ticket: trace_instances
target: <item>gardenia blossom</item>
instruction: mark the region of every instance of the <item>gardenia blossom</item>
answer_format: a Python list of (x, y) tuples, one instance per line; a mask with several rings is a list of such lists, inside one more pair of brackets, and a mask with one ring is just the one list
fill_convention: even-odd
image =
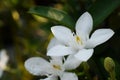
[(74, 54), (74, 56), (78, 59), (82, 61), (87, 61), (92, 55), (94, 51), (94, 48), (99, 45), (105, 42), (113, 36), (114, 32), (113, 30), (109, 29), (98, 29), (92, 33), (91, 37), (90, 34), (90, 33), (92, 29), (93, 25), (93, 20), (91, 15), (87, 12), (85, 12), (85, 13), (81, 15), (81, 16), (76, 23), (75, 30), (75, 32), (72, 32), (69, 28), (62, 26), (53, 26), (51, 29), (52, 32), (55, 37), (61, 44), (59, 44), (50, 49), (47, 54), (49, 56), (62, 56), (70, 54)]
[(9, 59), (8, 55), (5, 53), (7, 53), (6, 50), (2, 49), (0, 52), (0, 77), (2, 77), (3, 71), (6, 69), (6, 65)]
[(39, 76), (41, 75), (42, 76), (44, 75), (48, 77), (44, 79), (39, 79), (42, 80), (58, 80), (58, 76), (60, 79), (61, 80), (78, 80), (78, 78), (76, 74), (74, 73), (64, 71), (66, 70), (75, 69), (76, 67), (75, 65), (71, 65), (71, 62), (70, 64), (69, 59), (65, 60), (64, 61), (63, 57), (51, 57), (51, 58), (50, 62), (40, 57), (33, 57), (25, 61), (25, 67), (31, 74)]

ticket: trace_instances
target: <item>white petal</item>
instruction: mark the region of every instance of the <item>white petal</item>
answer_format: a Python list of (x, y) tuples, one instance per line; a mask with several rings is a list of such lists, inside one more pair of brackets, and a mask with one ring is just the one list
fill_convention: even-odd
[(52, 60), (59, 61), (62, 63), (64, 58), (63, 56), (50, 56)]
[(36, 75), (45, 75), (49, 73), (50, 73), (50, 69), (51, 69), (50, 63), (45, 60), (45, 59), (38, 57), (33, 57), (25, 61), (25, 67), (31, 74)]
[(86, 47), (88, 48), (92, 48), (96, 47), (96, 46), (101, 44), (105, 42), (112, 37), (114, 33), (113, 30), (109, 29), (99, 29), (95, 31), (92, 35), (89, 41), (87, 42)]
[(9, 58), (8, 54), (7, 56), (7, 51), (3, 49), (2, 49), (0, 53), (0, 58), (1, 62), (4, 61), (2, 62), (7, 63)]
[[(59, 57), (56, 57), (55, 59), (55, 57), (51, 59), (50, 62), (53, 66), (55, 64), (58, 65), (63, 65), (63, 58)], [(58, 58), (58, 59), (57, 60), (57, 58)]]
[(0, 78), (1, 78), (3, 74), (3, 70), (1, 68), (0, 70)]
[(79, 51), (76, 55), (75, 53), (75, 57), (81, 61), (86, 61), (91, 57), (93, 53), (93, 49), (81, 49), (83, 50), (79, 50)]
[[(87, 12), (83, 13), (85, 14), (82, 14), (76, 23), (76, 28), (75, 26), (76, 30), (76, 34), (77, 33), (80, 35), (89, 36), (90, 33), (92, 29), (93, 24), (93, 20), (91, 15)], [(81, 33), (82, 33), (82, 34), (81, 35)]]
[(70, 40), (72, 36), (72, 33), (70, 29), (66, 27), (62, 26), (55, 26), (51, 28), (53, 34), (57, 39), (58, 40), (62, 43), (66, 45), (68, 45), (68, 43)]
[(70, 70), (75, 69), (79, 66), (82, 61), (81, 61), (76, 58), (75, 58), (74, 54), (70, 55), (69, 55), (64, 63), (65, 70)]
[(51, 48), (57, 45), (61, 44), (54, 36), (50, 41), (47, 48), (47, 51)]
[(78, 78), (76, 74), (74, 73), (64, 73), (62, 77), (61, 78), (60, 76), (61, 80), (78, 80)]
[(50, 49), (47, 53), (48, 56), (64, 56), (69, 54), (73, 54), (74, 52), (72, 49), (72, 48), (61, 45), (58, 45)]
[(44, 79), (39, 79), (42, 80), (58, 80), (57, 76), (50, 76)]
[(9, 59), (9, 56), (7, 55), (7, 51), (3, 49), (0, 51), (0, 68), (5, 69), (6, 67), (6, 65)]

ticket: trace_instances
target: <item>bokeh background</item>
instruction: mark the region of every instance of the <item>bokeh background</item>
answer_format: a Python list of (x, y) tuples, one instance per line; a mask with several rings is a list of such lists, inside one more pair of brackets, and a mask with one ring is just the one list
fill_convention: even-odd
[[(42, 77), (40, 76), (34, 76), (28, 72), (27, 71), (24, 67), (24, 62), (29, 58), (35, 56), (39, 56), (47, 59), (48, 57), (44, 54), (46, 54), (46, 49), (50, 39), (52, 36), (50, 29), (50, 27), (54, 26), (55, 25), (62, 24), (53, 20), (51, 20), (42, 16), (35, 15), (28, 12), (30, 8), (37, 6), (53, 7), (54, 8), (67, 12), (69, 16), (71, 16), (74, 21), (78, 21), (77, 20), (83, 12), (87, 11), (91, 13), (91, 15), (95, 15), (93, 16), (94, 24), (94, 29), (93, 31), (98, 28), (110, 28), (114, 30), (115, 34), (110, 40), (103, 44), (95, 48), (95, 52), (91, 59), (88, 61), (89, 67), (89, 73), (91, 77), (91, 80), (107, 80), (108, 76), (109, 76), (108, 72), (105, 71), (103, 63), (104, 63), (104, 58), (109, 56), (110, 57), (115, 61), (116, 76), (117, 80), (120, 80), (120, 29), (120, 1), (118, 0), (0, 0), (0, 49), (6, 49), (9, 57), (9, 61), (7, 65), (10, 69), (9, 70), (5, 70), (0, 80), (38, 80)], [(86, 76), (86, 75), (84, 75), (79, 78), (79, 80), (90, 80), (84, 77)], [(74, 25), (69, 28), (74, 29)]]

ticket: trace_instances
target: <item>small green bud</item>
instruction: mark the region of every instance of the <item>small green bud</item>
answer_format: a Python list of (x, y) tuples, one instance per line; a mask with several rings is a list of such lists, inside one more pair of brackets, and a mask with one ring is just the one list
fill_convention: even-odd
[(104, 66), (107, 72), (108, 71), (109, 73), (115, 71), (115, 64), (112, 58), (108, 57), (106, 57), (104, 61)]

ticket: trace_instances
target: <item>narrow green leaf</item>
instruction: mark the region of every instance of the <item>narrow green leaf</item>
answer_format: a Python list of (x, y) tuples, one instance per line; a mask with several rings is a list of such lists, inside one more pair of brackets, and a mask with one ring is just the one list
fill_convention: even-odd
[(89, 9), (88, 11), (92, 14), (94, 22), (94, 26), (97, 26), (99, 24), (106, 18), (119, 6), (120, 6), (120, 0), (97, 0)]
[(51, 19), (58, 22), (59, 23), (68, 27), (74, 27), (75, 22), (68, 14), (63, 11), (58, 10), (54, 8), (49, 7), (38, 6), (30, 8), (29, 13), (35, 14), (39, 16), (45, 17), (49, 19)]

